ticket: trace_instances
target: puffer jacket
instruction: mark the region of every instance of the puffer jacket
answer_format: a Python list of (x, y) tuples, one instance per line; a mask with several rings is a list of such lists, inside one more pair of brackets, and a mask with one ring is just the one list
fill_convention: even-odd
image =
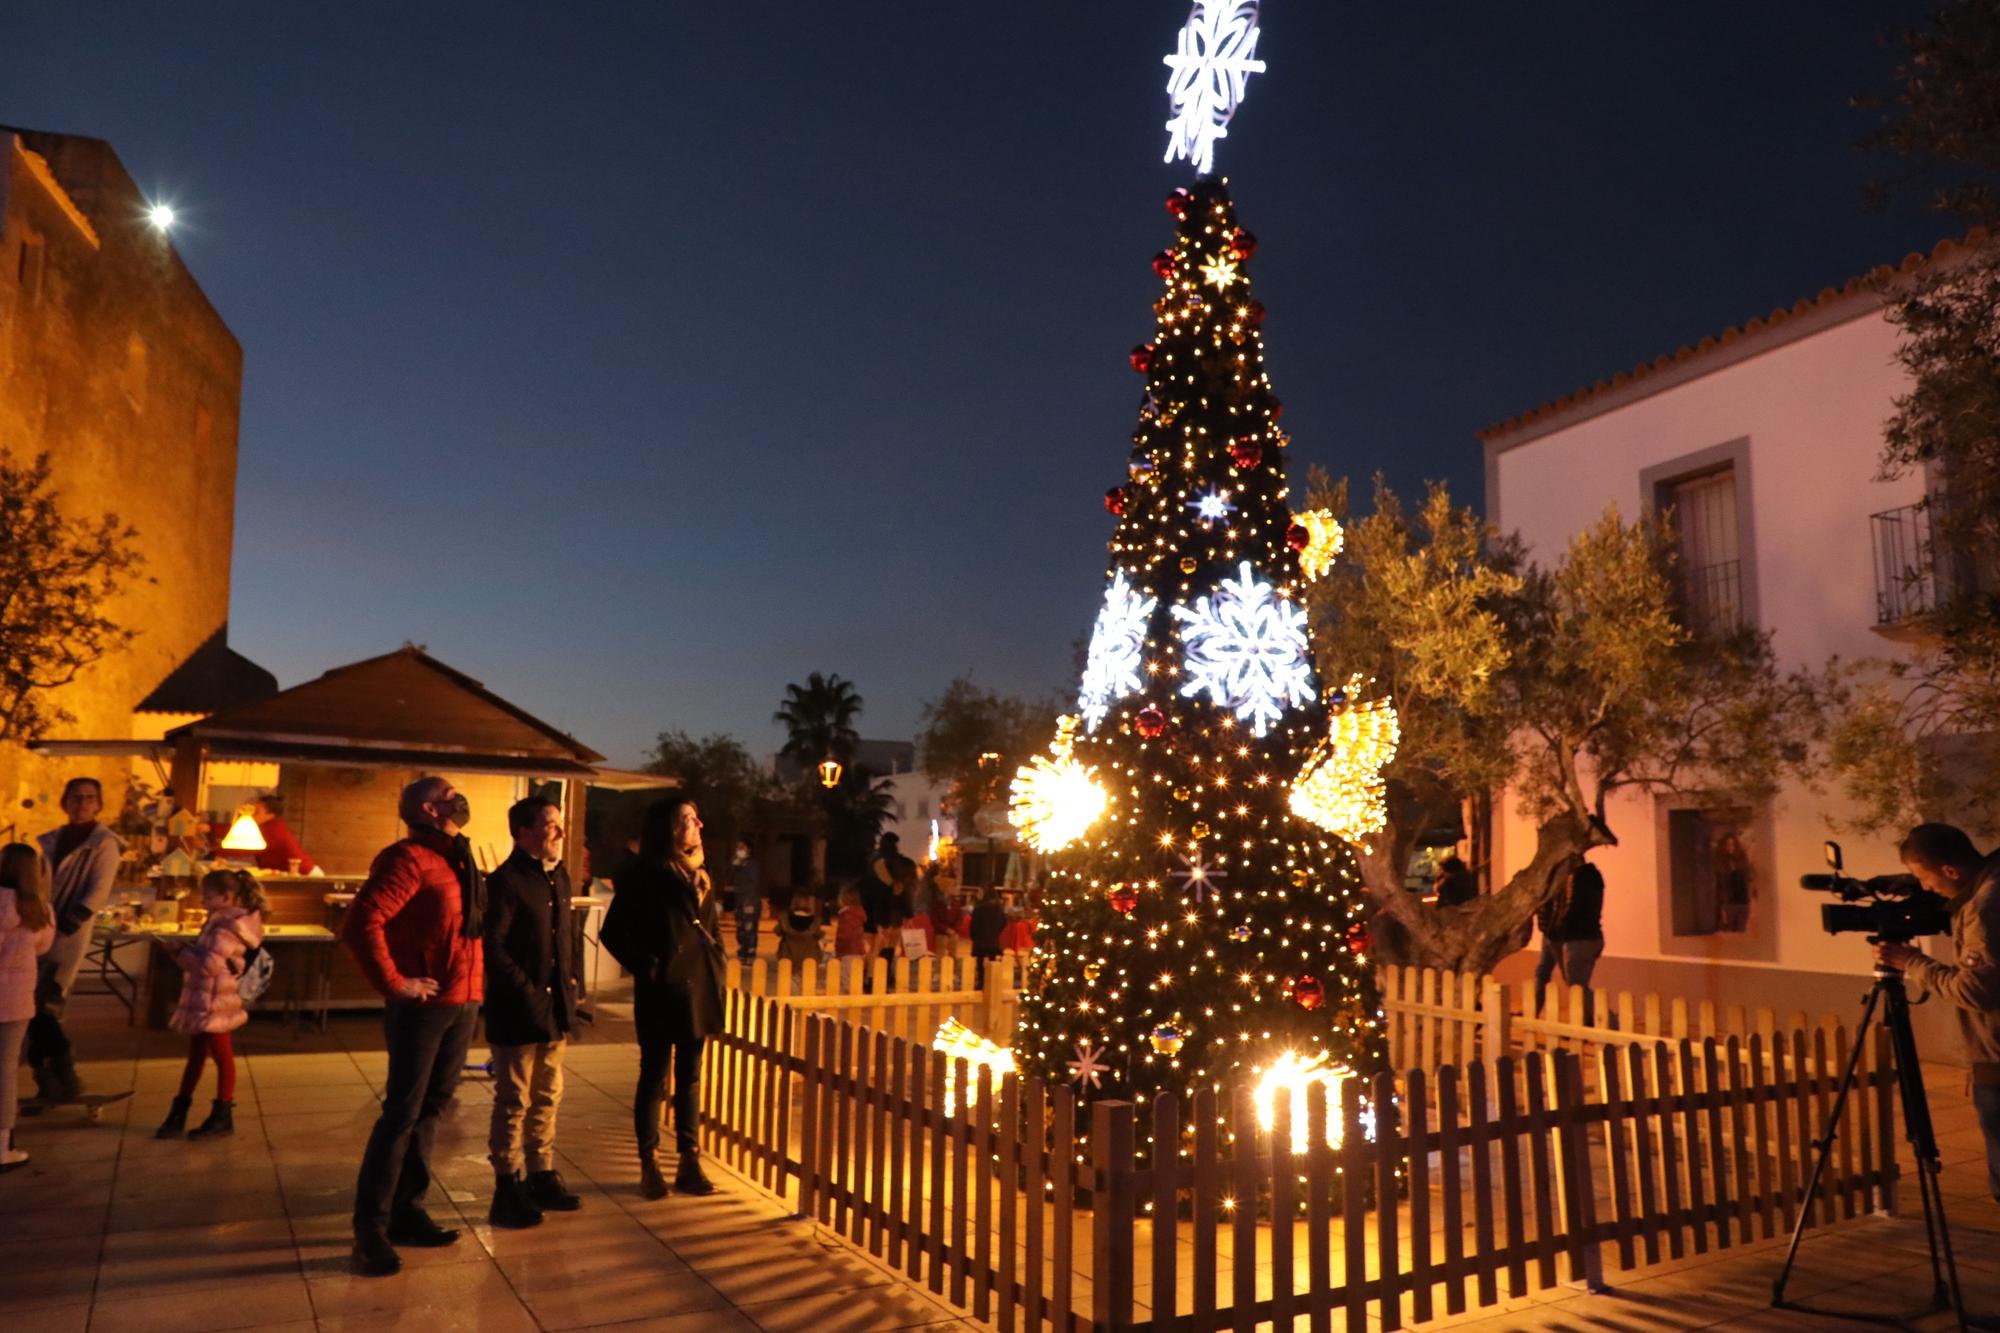
[(179, 1002), (168, 1026), (185, 1035), (228, 1033), (249, 1021), (239, 990), (245, 955), (263, 942), (264, 932), (260, 914), (234, 906), (212, 911), (195, 942), (179, 951), (174, 960), (186, 974)]
[(438, 993), (421, 1003), (432, 1007), (480, 1002), (485, 992), (482, 938), (464, 935), (463, 889), (451, 857), (470, 855), (462, 839), (453, 840), (429, 828), (412, 828), (410, 836), (380, 852), (342, 923), (342, 939), (361, 971), (378, 992), (393, 1002), (410, 1003), (399, 989), (406, 978), (427, 978), (438, 983)]
[(37, 973), (37, 958), (49, 950), (56, 936), (53, 924), (32, 931), (22, 923), (18, 912), (16, 891), (0, 887), (0, 1023), (29, 1020), (35, 1013), (34, 991)]

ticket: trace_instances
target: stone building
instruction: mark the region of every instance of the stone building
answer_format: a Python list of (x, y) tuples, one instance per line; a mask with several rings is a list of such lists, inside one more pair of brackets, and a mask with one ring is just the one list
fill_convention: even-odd
[[(137, 529), (147, 577), (124, 592), (111, 614), (139, 637), (60, 692), (60, 703), (76, 718), (67, 735), (95, 739), (160, 736), (169, 726), (275, 690), (274, 678), (227, 648), (242, 352), (236, 340), (164, 235), (146, 221), (146, 201), (107, 142), (0, 125), (0, 447), (19, 461), (49, 452), (61, 508), (83, 520), (111, 512)], [(114, 810), (129, 760), (43, 759), (7, 743), (0, 748), (0, 832), (16, 822), (29, 831), (50, 822), (46, 805), (69, 774), (103, 771)], [(157, 785), (158, 777), (142, 767), (133, 774)]]

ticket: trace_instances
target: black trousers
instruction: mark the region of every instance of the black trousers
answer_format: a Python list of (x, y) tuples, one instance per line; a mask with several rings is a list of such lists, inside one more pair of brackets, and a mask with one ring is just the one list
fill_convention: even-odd
[(672, 1104), (677, 1152), (686, 1157), (698, 1153), (699, 1083), (703, 1038), (694, 1032), (691, 1013), (684, 997), (647, 985), (635, 990), (635, 1017), (640, 1060), (634, 1110), (635, 1135), (642, 1158), (658, 1151), (666, 1079), (670, 1069), (673, 1077)]
[(458, 1084), (476, 1026), (478, 1004), (428, 1005), (391, 1001), (385, 1008), (384, 1025), (389, 1061), (381, 1114), (369, 1135), (356, 1183), (353, 1223), (356, 1232), (384, 1232), (392, 1219), (420, 1207), (431, 1179), (429, 1163), (439, 1117)]

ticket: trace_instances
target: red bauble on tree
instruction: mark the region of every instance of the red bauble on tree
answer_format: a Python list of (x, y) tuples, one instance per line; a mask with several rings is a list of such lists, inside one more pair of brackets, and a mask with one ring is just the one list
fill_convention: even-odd
[(1292, 988), (1292, 997), (1301, 1007), (1309, 1011), (1318, 1009), (1325, 1002), (1325, 989), (1323, 984), (1317, 977), (1305, 976), (1296, 979)]
[(1255, 253), (1258, 243), (1255, 235), (1239, 227), (1232, 234), (1229, 241), (1231, 251), (1238, 260), (1247, 260)]
[(1121, 486), (1113, 486), (1106, 491), (1103, 498), (1104, 507), (1113, 517), (1122, 517), (1125, 511), (1127, 496), (1125, 488)]
[(1163, 279), (1170, 279), (1174, 276), (1176, 269), (1176, 257), (1172, 251), (1163, 250), (1154, 257), (1152, 263), (1153, 270), (1157, 276)]
[(1294, 551), (1302, 551), (1309, 545), (1311, 538), (1310, 530), (1301, 524), (1295, 523), (1288, 527), (1286, 534), (1287, 545)]
[(1259, 441), (1245, 439), (1232, 442), (1229, 449), (1232, 462), (1240, 469), (1248, 471), (1257, 468), (1263, 457), (1263, 447)]
[(1372, 949), (1372, 934), (1365, 925), (1357, 923), (1351, 926), (1346, 933), (1346, 942), (1350, 951), (1357, 954), (1364, 954)]
[(1259, 327), (1264, 323), (1266, 316), (1266, 309), (1262, 303), (1253, 299), (1244, 309), (1243, 318), (1245, 323), (1252, 327)]
[(1163, 712), (1156, 706), (1149, 705), (1139, 711), (1134, 720), (1134, 727), (1140, 736), (1147, 739), (1154, 739), (1163, 734), (1166, 728), (1166, 718)]
[(1282, 417), (1284, 408), (1282, 402), (1274, 397), (1269, 400), (1269, 416), (1273, 423)]
[(1177, 188), (1165, 199), (1165, 206), (1168, 212), (1177, 219), (1184, 219), (1192, 204), (1192, 194), (1185, 188)]
[(1138, 890), (1132, 885), (1127, 883), (1121, 883), (1113, 887), (1108, 896), (1108, 900), (1113, 909), (1122, 915), (1129, 916), (1135, 911), (1139, 900)]
[(1135, 371), (1142, 374), (1147, 373), (1150, 369), (1155, 348), (1151, 342), (1134, 346), (1129, 355), (1130, 364)]

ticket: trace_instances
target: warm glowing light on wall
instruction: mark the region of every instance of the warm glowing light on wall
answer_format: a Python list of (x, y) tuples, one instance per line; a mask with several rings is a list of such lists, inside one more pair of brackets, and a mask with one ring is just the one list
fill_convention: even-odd
[(261, 851), (266, 849), (267, 844), (252, 814), (247, 810), (239, 813), (221, 842), (222, 849), (229, 851)]
[[(1284, 1095), (1290, 1106), (1291, 1152), (1303, 1155), (1310, 1146), (1309, 1090), (1315, 1083), (1326, 1087), (1324, 1137), (1328, 1147), (1339, 1148), (1343, 1141), (1342, 1086), (1354, 1076), (1351, 1070), (1328, 1064), (1323, 1054), (1307, 1059), (1287, 1050), (1262, 1074), (1255, 1088), (1253, 1100), (1259, 1128), (1268, 1133), (1274, 1129), (1277, 1100)], [(1374, 1109), (1364, 1103), (1359, 1117), (1364, 1136), (1372, 1141), (1376, 1124)]]

